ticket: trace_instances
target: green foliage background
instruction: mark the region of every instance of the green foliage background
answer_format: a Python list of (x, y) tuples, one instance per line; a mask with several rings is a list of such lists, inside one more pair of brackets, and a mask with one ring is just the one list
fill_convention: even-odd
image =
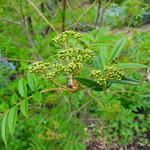
[[(114, 144), (121, 146), (127, 145), (135, 141), (142, 146), (148, 144), (148, 134), (150, 130), (150, 114), (149, 110), (150, 106), (149, 100), (150, 96), (150, 85), (147, 79), (147, 69), (142, 67), (124, 68), (126, 74), (141, 82), (141, 85), (127, 85), (114, 83), (108, 90), (102, 92), (86, 90), (82, 90), (75, 93), (60, 92), (52, 91), (39, 95), (39, 91), (50, 88), (56, 88), (51, 83), (35, 75), (37, 86), (37, 91), (35, 92), (31, 89), (30, 84), (27, 78), (28, 68), (33, 62), (39, 61), (46, 62), (57, 61), (56, 57), (58, 46), (51, 40), (58, 34), (49, 26), (53, 25), (56, 30), (60, 33), (62, 30), (62, 23), (63, 9), (61, 4), (54, 1), (48, 1), (51, 7), (50, 11), (46, 5), (46, 1), (36, 0), (32, 0), (33, 6), (29, 1), (15, 0), (0, 0), (0, 56), (11, 62), (16, 66), (16, 70), (10, 70), (6, 67), (0, 69), (0, 121), (2, 126), (3, 115), (8, 112), (17, 103), (21, 103), (23, 99), (19, 93), (18, 88), (18, 82), (24, 77), (23, 83), (26, 85), (27, 93), (23, 94), (25, 97), (36, 93), (35, 98), (29, 99), (28, 113), (23, 109), (24, 115), (18, 108), (18, 117), (15, 129), (14, 136), (10, 136), (10, 132), (6, 131), (7, 141), (7, 148), (3, 142), (4, 136), (0, 134), (0, 140), (1, 150), (21, 150), (47, 150), (51, 149), (58, 150), (85, 150), (85, 141), (93, 139), (101, 139), (109, 145)], [(103, 2), (102, 7), (110, 8), (114, 5), (124, 7), (126, 15), (123, 22), (120, 17), (111, 17), (104, 21), (102, 25), (99, 21), (97, 25), (98, 30), (94, 30), (97, 13), (98, 2), (85, 5), (75, 10), (68, 6), (65, 13), (65, 30), (75, 30), (84, 33), (84, 41), (87, 44), (93, 44), (91, 47), (95, 55), (94, 59), (89, 63), (90, 70), (82, 70), (81, 77), (85, 77), (88, 72), (92, 69), (102, 66), (102, 51), (107, 51), (109, 56), (117, 41), (124, 37), (127, 41), (120, 54), (115, 61), (121, 63), (129, 63), (142, 64), (146, 66), (150, 65), (149, 57), (150, 55), (150, 36), (149, 32), (142, 32), (132, 28), (132, 35), (125, 34), (119, 32), (114, 34), (110, 32), (111, 29), (126, 26), (137, 26), (141, 25), (143, 11), (149, 9), (149, 2), (145, 3), (137, 0), (127, 0), (123, 2), (109, 3)], [(71, 100), (75, 114), (71, 114), (72, 112), (69, 102)], [(97, 41), (93, 43), (95, 37), (94, 32), (97, 32)], [(66, 84), (63, 78), (59, 78), (61, 83)], [(100, 107), (96, 100), (102, 104), (103, 108)], [(36, 8), (41, 12), (42, 16), (40, 14)], [(103, 12), (101, 12), (101, 17), (103, 16)], [(42, 7), (44, 3), (44, 11)]]

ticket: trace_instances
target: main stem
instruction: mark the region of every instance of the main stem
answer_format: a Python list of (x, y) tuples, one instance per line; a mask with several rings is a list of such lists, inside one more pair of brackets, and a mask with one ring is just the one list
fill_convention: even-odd
[(62, 16), (62, 32), (66, 31), (65, 30), (65, 19), (66, 15), (65, 17), (66, 9), (66, 1), (68, 0), (63, 0), (62, 5), (63, 5)]
[(96, 27), (99, 19), (101, 6), (101, 0), (98, 0), (98, 7), (97, 14), (95, 22), (95, 27)]

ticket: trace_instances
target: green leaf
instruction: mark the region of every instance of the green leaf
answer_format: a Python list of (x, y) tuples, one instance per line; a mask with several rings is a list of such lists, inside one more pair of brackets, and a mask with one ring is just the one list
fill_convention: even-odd
[(84, 78), (76, 78), (77, 82), (78, 80), (79, 82), (87, 87), (92, 89), (93, 90), (98, 91), (102, 91), (103, 89), (104, 88), (100, 87), (100, 85), (96, 82), (92, 80)]
[(37, 89), (37, 79), (35, 75), (36, 74), (30, 73), (29, 72), (27, 76), (29, 87), (34, 91), (38, 90)]
[(95, 43), (99, 41), (100, 38), (101, 40), (101, 36), (105, 34), (105, 33), (109, 31), (109, 28), (107, 27), (100, 30), (98, 29), (93, 30), (87, 34), (86, 33), (83, 37), (83, 40), (86, 44)]
[(108, 65), (108, 56), (107, 49), (105, 48), (101, 50), (100, 53), (100, 57), (101, 63), (103, 67)]
[(108, 81), (112, 83), (122, 84), (126, 84), (137, 85), (141, 83), (137, 82), (128, 80), (110, 80)]
[(112, 84), (111, 82), (107, 81), (106, 89), (110, 88)]
[(10, 133), (13, 135), (14, 133), (17, 120), (17, 114), (18, 106), (16, 106), (12, 108), (9, 113), (8, 118), (8, 125)]
[(102, 38), (100, 37), (109, 31), (111, 29), (107, 27), (100, 30), (98, 29), (96, 29), (89, 33), (92, 34), (94, 37), (95, 41), (97, 41), (97, 40)]
[(22, 77), (19, 81), (18, 88), (18, 90), (21, 96), (25, 98), (27, 97), (27, 91), (26, 84), (23, 78)]
[(7, 144), (7, 123), (8, 113), (6, 113), (3, 118), (1, 126), (1, 131), (3, 140), (4, 142), (6, 146)]
[(82, 39), (83, 42), (89, 45), (94, 39), (93, 35), (87, 34), (85, 34)]
[(124, 38), (123, 38), (118, 41), (117, 42), (114, 47), (113, 49), (109, 60), (111, 61), (115, 60), (116, 57), (118, 57), (121, 51), (124, 47), (126, 43), (126, 39)]
[(140, 84), (142, 82), (138, 80), (137, 80), (132, 77), (124, 77), (123, 81), (124, 80), (126, 80), (136, 82)]
[(11, 97), (11, 100), (10, 101), (12, 105), (13, 105), (17, 103), (17, 98), (15, 94), (14, 93)]
[(33, 99), (37, 102), (41, 102), (42, 100), (42, 94), (40, 93), (36, 93), (32, 94)]
[(2, 112), (9, 109), (9, 105), (7, 103), (3, 102), (0, 104), (0, 112)]
[(95, 56), (93, 59), (93, 64), (95, 69), (100, 70), (102, 70), (102, 66), (100, 58), (100, 56)]
[(20, 107), (22, 114), (26, 117), (27, 117), (28, 111), (28, 99), (26, 99), (20, 102)]
[(115, 64), (116, 67), (121, 68), (149, 68), (150, 66), (145, 66), (147, 65), (133, 63), (121, 63), (119, 64)]

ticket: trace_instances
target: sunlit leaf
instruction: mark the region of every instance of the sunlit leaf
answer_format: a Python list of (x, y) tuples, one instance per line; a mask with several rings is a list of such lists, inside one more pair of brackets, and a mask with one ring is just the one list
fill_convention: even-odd
[(13, 135), (14, 133), (17, 120), (17, 114), (18, 106), (16, 106), (12, 108), (9, 113), (8, 118), (8, 125), (10, 133)]
[(27, 89), (26, 84), (23, 78), (22, 77), (19, 81), (18, 88), (18, 90), (21, 96), (25, 98), (27, 97)]
[(14, 93), (11, 97), (10, 101), (12, 105), (16, 104), (17, 102), (17, 98), (15, 94)]
[(126, 84), (137, 85), (141, 83), (138, 82), (126, 80), (110, 80), (108, 81), (112, 83), (122, 84)]
[(106, 27), (102, 29), (96, 29), (90, 32), (89, 34), (93, 36), (94, 36), (94, 40), (92, 40), (96, 42), (98, 39), (101, 39), (101, 36), (108, 32), (110, 29), (111, 28)]
[(37, 102), (41, 102), (42, 100), (42, 94), (40, 93), (36, 93), (32, 94), (33, 99)]
[(28, 113), (28, 99), (26, 99), (20, 102), (20, 108), (23, 115), (27, 117)]
[(0, 112), (2, 112), (9, 109), (9, 105), (7, 103), (3, 102), (0, 104)]
[(31, 73), (28, 73), (27, 77), (28, 79), (28, 83), (30, 87), (33, 91), (36, 91), (37, 89), (37, 80), (35, 74)]
[(5, 144), (6, 146), (7, 144), (7, 137), (8, 139), (7, 134), (7, 123), (8, 113), (6, 113), (3, 118), (1, 126), (1, 131), (3, 140)]
[(100, 56), (95, 56), (93, 59), (93, 64), (95, 69), (99, 70), (103, 70), (101, 69), (103, 68), (101, 63)]
[(125, 38), (121, 38), (123, 39), (118, 40), (113, 49), (110, 57), (109, 60), (112, 61), (116, 59), (116, 56), (117, 58), (124, 47), (126, 43), (126, 39)]
[(115, 66), (117, 66), (119, 68), (149, 68), (150, 66), (145, 65), (141, 64), (131, 63), (122, 63), (118, 64), (115, 64)]
[(134, 79), (136, 78), (130, 77), (124, 77), (123, 81), (124, 80), (126, 80), (136, 82), (140, 84), (141, 82), (141, 81)]
[(108, 65), (108, 55), (107, 50), (108, 49), (104, 48), (100, 51), (100, 57), (101, 63), (103, 67)]

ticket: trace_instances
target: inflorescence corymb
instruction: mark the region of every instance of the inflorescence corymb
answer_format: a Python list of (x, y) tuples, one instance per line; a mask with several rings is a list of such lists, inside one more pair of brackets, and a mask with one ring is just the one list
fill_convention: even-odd
[(97, 80), (97, 82), (100, 86), (105, 87), (106, 87), (108, 79), (109, 80), (120, 80), (124, 78), (125, 74), (122, 70), (117, 68), (118, 67), (112, 66), (105, 66), (103, 70), (104, 71), (98, 70), (93, 70), (90, 75), (92, 77)]
[[(93, 56), (93, 52), (85, 46), (84, 42), (82, 40), (83, 36), (81, 33), (77, 33), (72, 31), (66, 31), (61, 34), (57, 35), (53, 40), (58, 44), (62, 45), (63, 44), (62, 48), (57, 54), (58, 63), (47, 63), (37, 62), (32, 65), (33, 66), (29, 68), (31, 72), (38, 74), (42, 76), (50, 81), (53, 81), (57, 75), (58, 76), (61, 72), (64, 75), (72, 76), (72, 77), (76, 75), (83, 67), (86, 62), (90, 60)], [(97, 82), (100, 86), (105, 87), (106, 87), (108, 79), (109, 80), (121, 80), (125, 75), (123, 71), (114, 66), (105, 66), (102, 71), (100, 70), (93, 70), (90, 75), (92, 77), (97, 80)], [(70, 42), (70, 38), (74, 40), (76, 44), (73, 46), (71, 46)], [(80, 46), (77, 45), (80, 44)], [(81, 47), (82, 44), (82, 49)]]
[(68, 46), (68, 42), (71, 38), (72, 39), (77, 41), (75, 42), (80, 44), (85, 48), (87, 48), (87, 44), (86, 46), (85, 42), (83, 42), (82, 37), (83, 39), (83, 34), (77, 32), (71, 31), (66, 31), (58, 35), (53, 39), (55, 43), (60, 44), (67, 44)]
[[(58, 63), (57, 64), (47, 63), (38, 62), (34, 63), (32, 67), (29, 68), (31, 72), (38, 74), (39, 74), (44, 77), (50, 81), (54, 80), (57, 75), (61, 73), (62, 73), (73, 76), (77, 74), (87, 61), (89, 61), (93, 56), (93, 52), (85, 47), (84, 41), (83, 43), (82, 40), (83, 35), (81, 33), (77, 33), (72, 31), (67, 31), (60, 34), (53, 39), (57, 44), (65, 44), (64, 48), (57, 53)], [(70, 39), (74, 39), (76, 41), (76, 45), (79, 43), (80, 45), (82, 44), (83, 48), (80, 48), (76, 46), (73, 47), (70, 46)]]
[(68, 59), (69, 57), (71, 61), (74, 62), (82, 62), (82, 63), (87, 61), (91, 59), (93, 55), (92, 51), (88, 49), (80, 49), (77, 47), (72, 47), (74, 48), (70, 48), (68, 49), (62, 50), (57, 54), (58, 58), (65, 60), (66, 57)]
[(83, 36), (81, 33), (79, 33), (72, 31), (67, 31), (63, 32), (62, 34), (60, 34), (53, 39), (55, 42), (60, 44), (61, 43), (65, 43), (66, 42), (71, 38), (73, 38), (77, 40), (77, 41), (81, 41)]

